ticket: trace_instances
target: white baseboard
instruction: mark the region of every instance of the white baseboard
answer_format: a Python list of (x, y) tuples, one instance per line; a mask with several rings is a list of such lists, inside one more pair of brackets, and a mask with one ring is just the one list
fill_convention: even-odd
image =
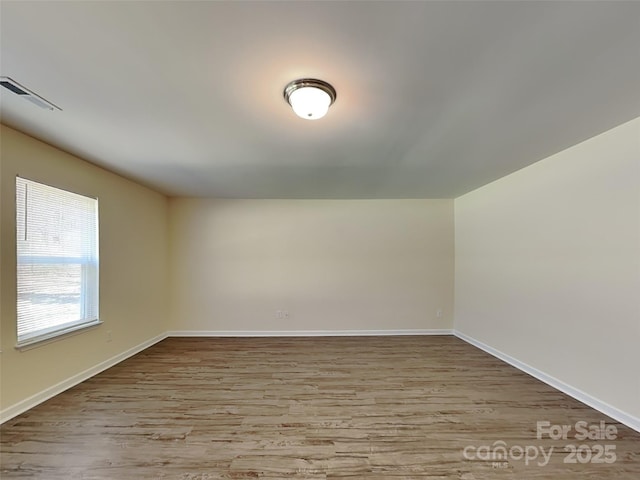
[(152, 338), (90, 368), (23, 400), (7, 408), (0, 411), (0, 424), (9, 420), (80, 383), (115, 365), (132, 356), (146, 349), (167, 337), (166, 333)]
[(640, 432), (640, 419), (606, 403), (574, 387), (504, 353), (459, 331), (454, 330), (453, 334), (468, 343), (475, 346), (501, 360), (530, 375), (560, 391), (589, 406), (631, 428), (636, 431)]
[(454, 330), (448, 329), (401, 329), (397, 330), (303, 330), (267, 331), (240, 330), (236, 331), (219, 331), (215, 330), (207, 331), (194, 331), (190, 330), (172, 331), (167, 332), (167, 337), (306, 337), (329, 336), (391, 336), (422, 335), (452, 335)]

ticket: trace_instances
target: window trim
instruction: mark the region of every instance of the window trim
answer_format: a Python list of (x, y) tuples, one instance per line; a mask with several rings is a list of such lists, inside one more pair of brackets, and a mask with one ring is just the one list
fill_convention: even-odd
[(15, 349), (22, 351), (28, 350), (76, 335), (84, 331), (101, 325), (104, 322), (98, 318), (92, 321), (80, 324), (76, 324), (64, 329), (59, 329), (48, 333), (35, 336), (16, 344)]

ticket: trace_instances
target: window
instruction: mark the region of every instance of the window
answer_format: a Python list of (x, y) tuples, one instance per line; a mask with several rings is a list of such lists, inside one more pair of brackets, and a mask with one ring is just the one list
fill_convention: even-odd
[(98, 200), (17, 177), (16, 181), (17, 229), (17, 327), (18, 347), (27, 345), (100, 323), (98, 317), (98, 281)]

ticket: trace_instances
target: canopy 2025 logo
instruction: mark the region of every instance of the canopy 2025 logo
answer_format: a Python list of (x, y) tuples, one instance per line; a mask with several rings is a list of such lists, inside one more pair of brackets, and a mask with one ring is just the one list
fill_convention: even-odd
[(563, 460), (564, 463), (599, 463), (610, 464), (616, 461), (615, 443), (592, 443), (596, 442), (613, 441), (617, 438), (617, 428), (602, 421), (597, 424), (590, 424), (585, 421), (579, 421), (572, 425), (558, 424), (552, 424), (548, 421), (538, 421), (536, 425), (536, 439), (541, 440), (548, 439), (556, 441), (562, 440), (582, 442), (587, 441), (591, 443), (568, 443), (562, 447), (550, 446), (546, 448), (541, 445), (515, 445), (509, 446), (504, 440), (498, 440), (489, 445), (474, 446), (470, 445), (464, 448), (463, 455), (465, 459), (472, 460), (491, 461), (494, 468), (507, 468), (510, 461), (524, 461), (526, 465), (534, 464), (543, 467), (548, 464), (556, 448), (562, 448), (566, 455)]

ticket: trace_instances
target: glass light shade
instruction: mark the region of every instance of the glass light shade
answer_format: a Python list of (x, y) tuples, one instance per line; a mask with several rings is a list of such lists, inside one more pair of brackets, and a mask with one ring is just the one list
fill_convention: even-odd
[(318, 88), (310, 86), (304, 86), (290, 93), (288, 100), (292, 108), (297, 115), (302, 118), (312, 120), (321, 118), (326, 115), (333, 100), (328, 93)]

